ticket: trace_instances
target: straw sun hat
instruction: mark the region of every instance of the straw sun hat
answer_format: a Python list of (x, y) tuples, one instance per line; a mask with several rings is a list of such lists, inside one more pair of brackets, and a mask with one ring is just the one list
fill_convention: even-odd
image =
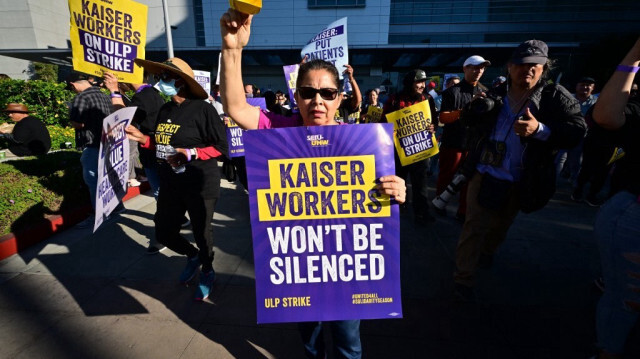
[(195, 80), (193, 71), (187, 63), (181, 59), (176, 57), (173, 57), (161, 63), (137, 58), (133, 61), (139, 66), (143, 67), (148, 72), (154, 74), (160, 74), (166, 71), (178, 75), (186, 84), (191, 94), (195, 97), (201, 99), (207, 99), (208, 95), (201, 85)]

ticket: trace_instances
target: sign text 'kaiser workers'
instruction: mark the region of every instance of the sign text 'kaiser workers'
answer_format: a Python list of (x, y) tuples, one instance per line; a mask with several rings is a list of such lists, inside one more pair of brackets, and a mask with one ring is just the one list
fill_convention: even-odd
[(344, 65), (348, 64), (348, 50), (347, 27), (347, 18), (345, 17), (333, 22), (311, 39), (309, 40), (308, 44), (304, 46), (301, 52), (302, 59), (308, 55), (308, 61), (316, 59), (321, 59), (332, 63), (338, 69), (340, 78), (342, 79), (342, 72), (344, 69)]
[(98, 165), (98, 178), (96, 196), (96, 201), (94, 231), (101, 225), (104, 219), (115, 209), (122, 198), (126, 195), (127, 189), (127, 183), (129, 176), (129, 142), (126, 135), (125, 128), (131, 121), (136, 111), (137, 107), (127, 107), (114, 112), (103, 120), (102, 133), (99, 152)]
[(387, 121), (394, 124), (394, 128), (396, 132), (394, 140), (401, 164), (404, 166), (423, 160), (432, 156), (439, 152), (438, 144), (433, 133), (429, 132), (428, 128), (432, 123), (432, 118), (428, 102), (426, 100), (413, 105), (388, 114), (386, 116)]
[[(255, 261), (257, 313), (259, 323), (355, 319), (393, 318), (402, 316), (400, 289), (400, 258), (398, 206), (388, 196), (380, 194), (375, 188), (376, 180), (382, 176), (394, 174), (392, 127), (389, 123), (353, 126), (317, 126), (248, 131), (244, 134)], [(353, 138), (368, 139), (363, 143), (354, 147)]]
[(105, 70), (114, 73), (120, 82), (138, 83), (142, 82), (143, 69), (134, 65), (134, 58), (145, 58), (145, 51), (147, 20), (147, 6), (130, 0), (68, 0), (70, 12), (70, 36), (72, 48), (73, 68), (78, 71), (101, 77)]

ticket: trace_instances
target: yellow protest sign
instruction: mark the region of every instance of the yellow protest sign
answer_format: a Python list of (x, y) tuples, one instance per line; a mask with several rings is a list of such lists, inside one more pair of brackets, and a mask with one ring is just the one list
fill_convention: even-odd
[(70, 18), (70, 35), (74, 70), (101, 77), (104, 71), (113, 72), (120, 82), (142, 83), (143, 69), (134, 65), (134, 58), (145, 58), (145, 51), (147, 20), (147, 6), (130, 0), (112, 0), (108, 1), (92, 0), (69, 0)]
[(434, 135), (428, 131), (428, 127), (431, 123), (431, 115), (428, 101), (421, 102), (386, 115), (387, 122), (393, 123), (395, 132), (394, 141), (402, 166), (406, 166), (433, 156), (439, 152), (438, 145)]
[(369, 106), (367, 112), (365, 116), (365, 123), (378, 123), (380, 120), (383, 110), (382, 108), (373, 106)]

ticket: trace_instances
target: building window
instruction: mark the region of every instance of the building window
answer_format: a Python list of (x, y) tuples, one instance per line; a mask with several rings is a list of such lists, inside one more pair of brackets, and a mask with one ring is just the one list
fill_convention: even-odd
[(204, 27), (203, 10), (202, 0), (193, 0), (194, 9), (195, 23), (196, 31), (195, 35), (196, 39), (196, 46), (206, 46), (205, 39), (206, 40)]
[(366, 3), (366, 0), (308, 0), (308, 8), (312, 9), (321, 8), (335, 8), (340, 7), (338, 8), (357, 7), (365, 7)]

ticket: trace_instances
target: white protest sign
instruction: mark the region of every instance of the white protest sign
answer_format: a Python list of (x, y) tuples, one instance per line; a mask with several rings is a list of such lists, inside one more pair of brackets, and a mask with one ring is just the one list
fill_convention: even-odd
[(98, 162), (98, 177), (96, 195), (95, 221), (94, 223), (94, 233), (111, 212), (115, 209), (122, 198), (126, 195), (129, 172), (129, 142), (125, 132), (125, 128), (131, 121), (136, 111), (137, 107), (127, 107), (119, 110), (106, 117), (103, 121)]
[(344, 65), (348, 64), (348, 52), (347, 29), (347, 18), (345, 17), (330, 24), (315, 36), (309, 40), (308, 44), (304, 46), (301, 52), (302, 57), (308, 56), (307, 61), (317, 59), (321, 59), (332, 63), (338, 70), (341, 80), (343, 77), (341, 72), (345, 69)]
[(211, 90), (211, 73), (208, 71), (193, 70), (195, 80), (201, 85), (208, 95), (210, 94)]

